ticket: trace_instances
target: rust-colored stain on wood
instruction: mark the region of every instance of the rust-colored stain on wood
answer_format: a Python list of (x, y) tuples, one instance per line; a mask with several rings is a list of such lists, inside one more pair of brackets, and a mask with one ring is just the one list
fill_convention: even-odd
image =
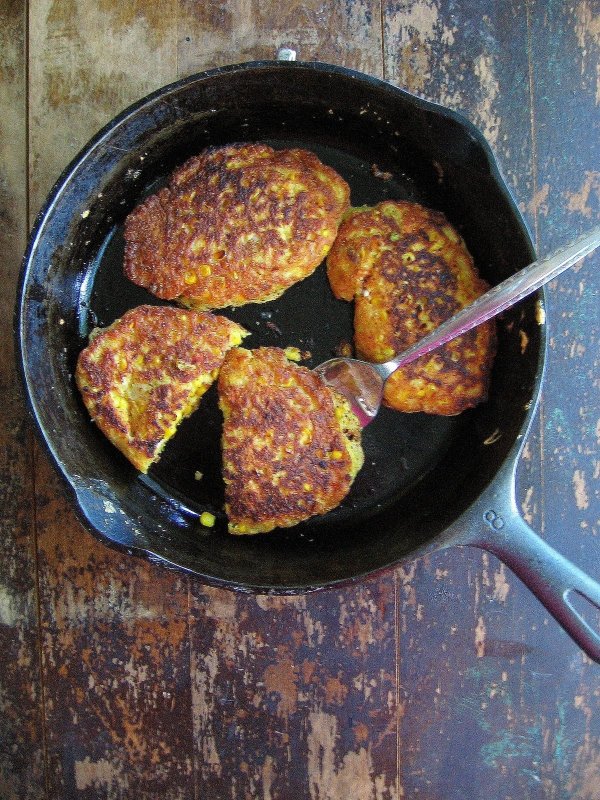
[[(263, 3), (243, 2), (41, 0), (34, 4), (4, 3), (0, 12), (0, 240), (2, 247), (0, 294), (3, 314), (1, 464), (3, 518), (0, 569), (0, 795), (3, 800), (27, 798), (222, 798), (262, 800), (545, 799), (596, 800), (600, 797), (600, 680), (598, 671), (511, 573), (492, 557), (467, 548), (443, 551), (353, 586), (299, 597), (241, 596), (109, 549), (81, 528), (45, 455), (34, 443), (14, 371), (11, 322), (18, 270), (29, 226), (56, 177), (92, 134), (130, 103), (164, 84), (203, 69), (275, 55), (279, 46), (293, 46), (301, 59), (327, 61), (365, 71), (463, 113), (485, 133), (541, 253), (599, 221), (598, 139), (600, 12), (592, 0), (566, 4), (527, 0), (458, 4), (436, 0)], [(517, 478), (517, 502), (526, 521), (573, 561), (587, 567), (597, 554), (600, 411), (598, 404), (598, 257), (554, 282), (548, 289), (549, 352), (541, 407), (526, 442)]]

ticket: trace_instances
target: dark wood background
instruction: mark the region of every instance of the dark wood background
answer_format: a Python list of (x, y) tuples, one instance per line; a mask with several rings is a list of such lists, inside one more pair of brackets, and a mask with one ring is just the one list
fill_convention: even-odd
[[(433, 0), (316, 2), (149, 0), (38, 0), (29, 4), (4, 0), (0, 4), (0, 201), (2, 366), (0, 439), (2, 519), (0, 546), (0, 798), (258, 798), (268, 800), (514, 799), (593, 800), (600, 798), (600, 668), (584, 656), (519, 581), (494, 558), (469, 548), (440, 552), (352, 588), (289, 598), (235, 595), (108, 549), (80, 527), (28, 422), (14, 372), (11, 325), (17, 275), (29, 228), (54, 179), (89, 137), (127, 104), (176, 78), (217, 65), (273, 56), (281, 45), (293, 45), (303, 60), (317, 59), (356, 68), (463, 112), (486, 134), (542, 254), (599, 222), (600, 4), (595, 0)], [(563, 553), (600, 579), (598, 481), (600, 474), (598, 254), (550, 285), (548, 311), (550, 348), (541, 406), (519, 467), (518, 501), (525, 519)]]

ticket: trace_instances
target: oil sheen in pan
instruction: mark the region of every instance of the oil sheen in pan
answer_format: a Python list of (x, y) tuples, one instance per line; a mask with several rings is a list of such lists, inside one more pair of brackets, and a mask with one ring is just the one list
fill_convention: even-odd
[[(345, 501), (328, 515), (310, 520), (311, 530), (332, 523), (336, 525), (367, 519), (378, 510), (392, 504), (434, 468), (460, 434), (470, 412), (453, 418), (431, 416), (423, 414), (402, 414), (384, 408), (374, 422), (363, 431), (365, 463)], [(336, 299), (330, 290), (323, 262), (311, 277), (292, 287), (275, 301), (216, 311), (245, 326), (252, 334), (243, 342), (246, 347), (293, 345), (311, 354), (303, 365), (311, 368), (334, 355), (341, 343), (353, 341), (353, 305)], [(222, 421), (214, 385), (204, 397), (198, 410), (183, 423), (147, 476), (138, 476), (158, 502), (167, 501), (179, 513), (197, 515), (208, 509), (217, 515), (216, 532), (224, 532), (226, 524), (223, 512), (224, 490), (221, 472), (220, 434)], [(123, 274), (123, 221), (110, 231), (82, 283), (80, 299), (80, 331), (84, 338), (95, 325), (106, 326), (130, 308), (143, 303), (162, 303), (145, 291), (127, 280)], [(408, 199), (431, 205), (431, 199), (420, 195), (410, 175), (401, 173), (388, 174), (375, 165), (335, 149), (298, 140), (267, 142), (276, 147), (306, 147), (339, 172), (350, 184), (352, 205), (374, 204), (386, 198)], [(140, 197), (153, 192), (166, 182), (162, 175)], [(292, 529), (301, 532), (307, 523)], [(124, 458), (116, 449), (114, 458)]]

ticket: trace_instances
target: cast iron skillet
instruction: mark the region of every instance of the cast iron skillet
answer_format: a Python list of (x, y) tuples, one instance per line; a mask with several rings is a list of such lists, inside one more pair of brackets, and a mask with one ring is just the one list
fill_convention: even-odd
[[(33, 417), (86, 525), (104, 540), (127, 551), (197, 575), (208, 582), (244, 591), (298, 593), (356, 580), (443, 546), (468, 543), (492, 551), (516, 572), (585, 651), (600, 661), (600, 638), (571, 605), (575, 593), (600, 606), (600, 585), (548, 547), (519, 517), (514, 498), (514, 472), (542, 381), (545, 345), (541, 296), (524, 302), (499, 321), (499, 345), (488, 403), (455, 418), (400, 414), (386, 410), (364, 431), (365, 465), (345, 503), (332, 513), (287, 530), (257, 537), (231, 537), (226, 533), (219, 459), (220, 416), (212, 389), (197, 412), (185, 422), (147, 478), (140, 476), (89, 420), (72, 379), (77, 357), (94, 325), (107, 325), (133, 305), (158, 301), (122, 277), (123, 219), (142, 197), (162, 184), (172, 169), (207, 146), (262, 139), (276, 147), (299, 146), (311, 149), (349, 181), (354, 205), (404, 197), (443, 211), (463, 235), (483, 276), (493, 285), (535, 259), (529, 236), (482, 135), (462, 117), (365, 75), (326, 64), (263, 61), (213, 70), (167, 86), (126, 110), (96, 136), (61, 176), (36, 222), (24, 260), (16, 318), (18, 355)], [(246, 306), (229, 314), (253, 332), (244, 345), (296, 345), (311, 352), (310, 367), (332, 356), (339, 343), (352, 339), (352, 307), (332, 297), (322, 265), (315, 274), (270, 304)], [(197, 519), (204, 509), (217, 513), (216, 528), (202, 529)]]

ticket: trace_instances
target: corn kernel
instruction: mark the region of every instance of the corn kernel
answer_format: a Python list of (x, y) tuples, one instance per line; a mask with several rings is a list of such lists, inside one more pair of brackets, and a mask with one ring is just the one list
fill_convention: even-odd
[(200, 522), (202, 526), (207, 527), (213, 527), (215, 523), (216, 519), (215, 515), (209, 512), (203, 512), (200, 517)]
[(199, 274), (203, 277), (208, 277), (211, 273), (211, 267), (208, 265), (201, 265), (198, 270)]
[(339, 450), (333, 450), (331, 453), (331, 458), (335, 460), (341, 460), (343, 456), (343, 452)]
[(312, 430), (309, 428), (304, 428), (299, 437), (299, 441), (300, 445), (305, 445), (309, 444), (312, 439)]
[(302, 361), (302, 355), (299, 348), (290, 346), (285, 348), (285, 355), (288, 360), (298, 362)]
[(312, 487), (312, 486), (310, 483), (306, 482), (303, 485), (304, 492), (305, 491), (307, 492), (311, 491)]
[(442, 229), (444, 233), (450, 241), (456, 243), (459, 241), (459, 237), (452, 227), (448, 226), (444, 226)]
[(187, 285), (191, 285), (197, 282), (197, 276), (193, 273), (189, 272), (187, 273), (186, 273), (184, 277), (184, 281)]

